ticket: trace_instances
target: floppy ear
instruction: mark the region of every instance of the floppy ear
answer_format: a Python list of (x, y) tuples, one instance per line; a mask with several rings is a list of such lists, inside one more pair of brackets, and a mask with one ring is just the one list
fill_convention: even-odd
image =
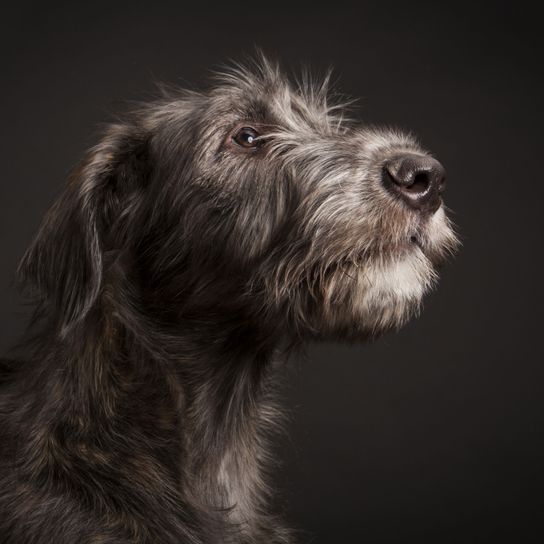
[(89, 152), (77, 170), (71, 177), (63, 192), (48, 212), (35, 239), (21, 261), (19, 272), (21, 280), (35, 289), (43, 307), (54, 312), (61, 335), (65, 335), (73, 325), (82, 320), (98, 300), (103, 282), (105, 242), (111, 235), (112, 219), (118, 215), (124, 193), (140, 181), (142, 174), (142, 141), (135, 136), (133, 128), (128, 125), (112, 125), (101, 142)]

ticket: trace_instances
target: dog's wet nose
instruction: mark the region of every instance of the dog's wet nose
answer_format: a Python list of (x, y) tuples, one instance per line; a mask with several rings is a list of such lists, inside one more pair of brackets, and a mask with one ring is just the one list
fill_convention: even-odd
[(441, 195), (445, 188), (445, 170), (441, 163), (431, 157), (413, 154), (403, 154), (389, 160), (385, 163), (382, 176), (384, 185), (389, 191), (400, 198), (411, 207), (423, 213), (434, 213), (441, 205)]

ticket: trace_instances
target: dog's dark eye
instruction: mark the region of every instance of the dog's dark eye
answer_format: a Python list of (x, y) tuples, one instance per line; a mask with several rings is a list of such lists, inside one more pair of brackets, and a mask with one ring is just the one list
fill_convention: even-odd
[(242, 127), (233, 134), (232, 139), (236, 144), (244, 148), (249, 149), (255, 149), (261, 146), (261, 140), (258, 140), (259, 134), (254, 128), (250, 127)]

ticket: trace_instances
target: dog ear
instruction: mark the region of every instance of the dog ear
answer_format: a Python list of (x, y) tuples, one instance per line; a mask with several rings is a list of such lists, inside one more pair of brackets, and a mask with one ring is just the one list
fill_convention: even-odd
[(71, 177), (63, 192), (47, 213), (36, 237), (19, 265), (19, 276), (23, 284), (31, 287), (35, 291), (42, 306), (53, 311), (62, 337), (85, 317), (97, 301), (103, 284), (105, 251), (111, 243), (112, 229), (112, 219), (122, 213), (122, 200), (127, 191), (140, 182), (143, 175), (142, 164), (142, 139), (134, 135), (135, 129), (127, 125), (112, 125), (98, 145), (89, 151), (86, 157)]

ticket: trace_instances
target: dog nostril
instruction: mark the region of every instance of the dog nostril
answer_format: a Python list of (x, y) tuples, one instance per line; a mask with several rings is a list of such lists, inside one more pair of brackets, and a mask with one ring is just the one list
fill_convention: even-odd
[(440, 196), (445, 187), (445, 171), (442, 165), (436, 160), (430, 157), (416, 154), (403, 154), (388, 160), (384, 165), (382, 180), (384, 186), (390, 193), (399, 198), (410, 207), (424, 213), (433, 213), (439, 208), (441, 201)]
[(414, 178), (412, 185), (405, 185), (405, 189), (413, 193), (421, 193), (426, 191), (430, 183), (429, 178), (426, 172), (417, 174)]

